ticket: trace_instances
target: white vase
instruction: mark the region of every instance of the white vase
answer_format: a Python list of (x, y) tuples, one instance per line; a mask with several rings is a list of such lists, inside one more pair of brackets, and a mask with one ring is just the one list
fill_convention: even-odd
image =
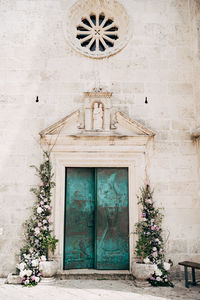
[(154, 268), (153, 264), (147, 264), (134, 262), (132, 266), (132, 272), (133, 274), (136, 278), (136, 285), (139, 286), (146, 286), (151, 285), (147, 282), (147, 278), (148, 280), (154, 272)]
[(58, 269), (58, 265), (56, 261), (52, 260), (53, 261), (46, 261), (40, 262), (40, 264), (39, 269), (42, 276), (46, 278), (50, 278), (56, 275)]

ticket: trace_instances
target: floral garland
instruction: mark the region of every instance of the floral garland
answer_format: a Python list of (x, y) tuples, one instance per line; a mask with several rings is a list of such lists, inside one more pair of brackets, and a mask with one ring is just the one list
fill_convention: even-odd
[(30, 166), (35, 168), (36, 172), (40, 179), (40, 185), (36, 188), (32, 188), (31, 190), (36, 196), (36, 201), (33, 207), (33, 215), (26, 221), (24, 225), (25, 229), (25, 246), (21, 248), (20, 253), (19, 264), (17, 264), (17, 268), (23, 284), (27, 286), (32, 286), (37, 284), (41, 279), (41, 274), (39, 270), (39, 266), (40, 262), (48, 259), (48, 248), (54, 251), (56, 247), (57, 240), (52, 234), (50, 218), (51, 214), (51, 189), (56, 185), (52, 180), (53, 175), (52, 172), (52, 168), (50, 160), (50, 153), (44, 152), (43, 156), (44, 160), (38, 169), (36, 166)]
[(149, 282), (154, 286), (169, 286), (173, 287), (173, 284), (170, 280), (170, 272), (169, 274), (170, 267), (169, 263), (165, 262), (164, 251), (164, 244), (162, 236), (162, 230), (161, 225), (163, 216), (160, 211), (160, 209), (156, 209), (152, 198), (153, 196), (153, 190), (152, 192), (149, 182), (145, 186), (140, 189), (141, 193), (140, 197), (138, 197), (139, 201), (138, 204), (141, 204), (142, 208), (142, 212), (141, 219), (136, 225), (136, 229), (135, 233), (138, 235), (138, 239), (136, 243), (136, 247), (135, 252), (137, 256), (141, 258), (144, 263), (152, 263), (154, 266), (154, 272), (150, 278), (149, 277)]

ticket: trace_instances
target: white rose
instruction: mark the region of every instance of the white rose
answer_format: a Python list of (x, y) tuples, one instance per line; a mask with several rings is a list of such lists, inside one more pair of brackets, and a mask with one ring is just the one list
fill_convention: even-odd
[(40, 278), (39, 277), (35, 277), (35, 281), (37, 284), (40, 280)]
[(32, 265), (33, 267), (37, 267), (39, 262), (38, 261), (37, 259), (33, 260), (32, 261)]
[(145, 264), (149, 264), (150, 262), (149, 258), (147, 257), (143, 260)]
[(21, 271), (25, 269), (26, 265), (26, 264), (22, 262), (23, 263), (18, 264), (17, 268)]
[(36, 227), (35, 230), (34, 230), (36, 235), (37, 235), (41, 232), (40, 231), (39, 227)]
[(161, 276), (162, 275), (162, 271), (159, 269), (157, 269), (155, 273), (156, 273), (157, 276)]
[(154, 251), (157, 251), (157, 248), (155, 247), (154, 246), (152, 250)]
[(170, 264), (166, 262), (164, 262), (164, 269), (168, 271), (170, 268)]
[(29, 284), (29, 280), (26, 280), (24, 283), (26, 284), (24, 285)]
[(27, 270), (26, 275), (27, 273), (27, 275), (29, 278), (32, 274), (32, 270)]
[(26, 270), (22, 271), (21, 271), (19, 275), (22, 279), (26, 274)]
[(42, 213), (43, 209), (40, 207), (37, 208), (37, 213), (40, 213), (38, 214)]
[(46, 256), (42, 255), (41, 257), (41, 261), (46, 261)]

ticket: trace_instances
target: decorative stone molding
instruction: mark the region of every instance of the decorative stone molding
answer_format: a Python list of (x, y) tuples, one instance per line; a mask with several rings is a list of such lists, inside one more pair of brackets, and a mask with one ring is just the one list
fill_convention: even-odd
[(67, 16), (65, 16), (64, 26), (64, 30), (67, 39), (75, 50), (87, 56), (94, 58), (103, 58), (114, 54), (121, 50), (127, 43), (130, 37), (129, 18), (126, 11), (122, 5), (116, 0), (106, 1), (108, 0), (78, 0), (71, 8)]
[(133, 137), (135, 138), (140, 137), (144, 139), (155, 135), (155, 133), (141, 124), (136, 121), (131, 119), (123, 113), (119, 111), (113, 113), (113, 109), (111, 99), (112, 93), (108, 92), (96, 91), (91, 92), (85, 92), (83, 96), (84, 98), (84, 107), (72, 113), (54, 124), (50, 126), (46, 129), (40, 132), (40, 137), (46, 137), (58, 134), (58, 140), (64, 136), (69, 138), (73, 136), (81, 137), (86, 136), (116, 136), (120, 137), (125, 136)]

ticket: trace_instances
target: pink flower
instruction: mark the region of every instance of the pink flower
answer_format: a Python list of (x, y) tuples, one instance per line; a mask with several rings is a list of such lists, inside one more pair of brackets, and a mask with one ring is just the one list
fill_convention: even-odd
[(150, 279), (151, 280), (155, 280), (155, 278), (151, 276)]
[(151, 226), (151, 230), (155, 230), (155, 227), (153, 226)]
[(45, 184), (42, 182), (40, 182), (40, 186), (43, 186)]
[(156, 230), (159, 231), (159, 227), (156, 227)]
[(157, 281), (161, 281), (161, 278), (159, 277), (156, 278)]
[(153, 252), (152, 256), (155, 257), (157, 257), (158, 253), (157, 255), (157, 251)]
[(47, 219), (48, 223), (50, 223), (50, 218)]
[(38, 222), (38, 227), (41, 227), (42, 225), (42, 223), (40, 222)]
[(34, 281), (35, 281), (35, 277), (34, 275), (30, 278)]

